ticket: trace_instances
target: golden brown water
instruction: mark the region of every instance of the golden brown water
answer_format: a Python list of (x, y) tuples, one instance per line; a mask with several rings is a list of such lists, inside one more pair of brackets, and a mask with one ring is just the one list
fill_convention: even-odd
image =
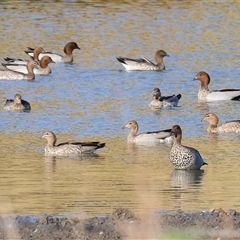
[[(82, 3), (51, 2), (51, 3), (9, 1), (0, 3), (1, 37), (0, 57), (13, 56), (28, 58), (23, 51), (28, 46), (42, 45), (45, 49), (61, 53), (64, 45), (69, 41), (77, 41), (82, 51), (74, 51), (74, 65), (52, 64), (52, 75), (47, 77), (37, 76), (35, 82), (17, 81), (0, 81), (0, 99), (3, 105), (6, 98), (12, 98), (17, 91), (32, 104), (32, 111), (28, 114), (11, 113), (1, 110), (0, 137), (1, 146), (0, 199), (0, 213), (44, 213), (77, 212), (84, 214), (108, 214), (118, 207), (127, 207), (136, 212), (156, 211), (161, 209), (174, 210), (189, 210), (219, 208), (232, 208), (239, 209), (238, 200), (239, 192), (239, 136), (235, 134), (210, 135), (206, 133), (207, 124), (200, 121), (204, 114), (209, 111), (215, 111), (223, 121), (239, 118), (239, 103), (234, 102), (203, 104), (198, 103), (196, 97), (199, 83), (191, 81), (199, 70), (207, 70), (212, 77), (211, 88), (240, 87), (238, 65), (239, 34), (238, 30), (240, 2), (218, 3), (203, 1), (171, 1), (157, 2), (131, 1), (123, 3), (116, 1), (110, 3), (105, 1)], [(141, 132), (169, 128), (175, 123), (183, 127), (183, 143), (198, 149), (209, 166), (203, 166), (203, 171), (191, 172), (174, 171), (169, 162), (169, 147), (164, 145), (152, 146), (134, 146), (126, 143), (127, 130), (122, 130), (122, 126), (132, 118), (139, 122)], [(52, 130), (56, 133), (60, 142), (70, 140), (98, 140), (106, 142), (106, 148), (97, 152), (97, 156), (79, 159), (58, 158), (54, 159), (45, 158), (43, 153), (46, 142), (39, 138), (44, 130)], [(165, 72), (144, 73), (140, 72), (129, 73), (122, 70), (122, 66), (114, 58), (119, 55), (138, 57), (142, 55), (153, 60), (154, 52), (160, 48), (165, 50), (171, 56), (165, 60), (167, 68)], [(154, 112), (148, 107), (153, 87), (160, 87), (164, 95), (181, 92), (182, 96), (179, 108)]]

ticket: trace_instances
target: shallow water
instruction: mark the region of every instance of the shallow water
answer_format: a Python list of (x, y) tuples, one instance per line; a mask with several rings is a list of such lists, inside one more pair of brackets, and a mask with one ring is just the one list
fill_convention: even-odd
[[(205, 70), (211, 75), (211, 89), (240, 87), (239, 70), (239, 53), (240, 45), (238, 29), (240, 3), (234, 0), (230, 3), (223, 1), (212, 2), (204, 1), (153, 1), (149, 2), (115, 1), (110, 3), (105, 1), (92, 2), (62, 1), (51, 2), (25, 1), (0, 1), (0, 45), (0, 57), (13, 56), (28, 58), (24, 51), (27, 46), (41, 46), (46, 50), (62, 53), (64, 45), (70, 41), (76, 41), (82, 50), (74, 50), (74, 65), (51, 64), (52, 74), (46, 77), (36, 76), (35, 82), (19, 81), (0, 81), (0, 101), (3, 105), (7, 97), (11, 98), (18, 92), (31, 103), (32, 109), (31, 113), (14, 113), (1, 110), (0, 135), (1, 145), (0, 200), (0, 213), (44, 213), (77, 212), (84, 214), (108, 214), (118, 207), (126, 207), (138, 212), (156, 211), (161, 209), (174, 210), (178, 209), (187, 210), (219, 208), (233, 208), (240, 210), (238, 199), (240, 192), (238, 185), (240, 179), (239, 168), (239, 134), (210, 135), (206, 133), (207, 123), (200, 120), (209, 111), (217, 112), (221, 121), (239, 118), (239, 102), (198, 103), (197, 98), (199, 83), (192, 80), (198, 71)], [(152, 146), (136, 146), (125, 143), (128, 131), (121, 128), (130, 119), (135, 119), (140, 124), (140, 132), (169, 128), (174, 124), (180, 124), (183, 130), (183, 143), (198, 149), (208, 165), (203, 167), (202, 171), (190, 172), (174, 171), (169, 162), (169, 146), (162, 145)], [(46, 142), (39, 138), (45, 130), (52, 130), (58, 135), (58, 142), (69, 140), (97, 140), (106, 142), (106, 148), (98, 151), (95, 155), (78, 159), (60, 158), (51, 159), (45, 158), (43, 153)], [(165, 58), (166, 70), (162, 72), (126, 72), (115, 57), (120, 55), (134, 57), (144, 56), (152, 60), (157, 49), (164, 49), (171, 57)], [(154, 112), (148, 107), (154, 87), (159, 87), (164, 95), (181, 92), (182, 96), (179, 107)]]

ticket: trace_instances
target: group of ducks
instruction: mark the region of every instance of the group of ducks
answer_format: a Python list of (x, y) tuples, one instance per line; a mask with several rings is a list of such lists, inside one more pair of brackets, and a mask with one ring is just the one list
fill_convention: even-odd
[(65, 55), (62, 55), (50, 52), (45, 52), (42, 47), (30, 48), (25, 51), (31, 58), (31, 60), (22, 59), (16, 58), (11, 58), (7, 57), (3, 59), (7, 62), (5, 63), (1, 64), (9, 70), (0, 70), (0, 79), (5, 80), (23, 80), (25, 79), (30, 81), (35, 79), (35, 74), (46, 75), (50, 74), (51, 70), (49, 66), (48, 67), (49, 63), (58, 63), (56, 62), (73, 63), (73, 50), (81, 48), (74, 42), (68, 42), (64, 48)]
[[(194, 170), (199, 169), (206, 164), (197, 150), (191, 147), (188, 147), (181, 144), (182, 134), (181, 126), (177, 125), (172, 126), (172, 129), (168, 129), (160, 131), (148, 132), (137, 134), (138, 129), (138, 125), (136, 121), (132, 120), (127, 123), (124, 128), (130, 128), (130, 133), (127, 139), (130, 142), (142, 143), (143, 142), (163, 142), (172, 143), (172, 137), (174, 137), (174, 141), (170, 153), (170, 161), (175, 169)], [(195, 76), (194, 80), (200, 80), (200, 87), (198, 93), (198, 100), (206, 102), (225, 100), (233, 100), (240, 101), (240, 89), (225, 89), (210, 91), (208, 87), (210, 83), (210, 77), (208, 73), (201, 71)], [(163, 58), (168, 55), (164, 50), (158, 50), (155, 55), (156, 64), (145, 58), (133, 59), (129, 58), (119, 57), (116, 59), (128, 70), (164, 70), (165, 66), (163, 62)], [(240, 133), (240, 120), (233, 120), (223, 123), (219, 127), (218, 125), (219, 119), (215, 113), (208, 113), (201, 121), (208, 121), (209, 125), (206, 131), (213, 133), (219, 133), (223, 132), (230, 133)], [(177, 106), (178, 102), (182, 95), (180, 94), (167, 97), (161, 97), (160, 89), (154, 88), (153, 99), (149, 106), (156, 108), (161, 108), (167, 106)]]
[[(175, 125), (170, 129), (151, 132), (146, 132), (138, 134), (138, 124), (134, 119), (125, 124), (124, 128), (131, 129), (127, 138), (127, 142), (136, 143), (163, 142), (172, 144), (170, 155), (170, 161), (175, 169), (194, 170), (199, 169), (206, 164), (197, 150), (191, 147), (185, 146), (181, 144), (182, 132), (180, 125)], [(42, 47), (30, 48), (25, 52), (31, 57), (31, 60), (9, 58), (5, 58), (7, 63), (1, 64), (9, 70), (0, 70), (0, 79), (11, 80), (20, 80), (25, 79), (30, 80), (34, 80), (36, 74), (47, 75), (51, 73), (51, 70), (47, 64), (59, 62), (73, 63), (73, 50), (81, 48), (74, 42), (68, 42), (64, 48), (65, 56), (44, 51)], [(57, 140), (56, 136), (52, 131), (47, 131), (41, 137), (47, 140), (47, 144), (45, 148), (45, 156), (77, 156), (86, 153), (91, 153), (96, 150), (104, 147), (106, 143), (96, 142), (66, 142), (56, 145)], [(205, 102), (223, 100), (240, 100), (240, 89), (225, 89), (210, 91), (208, 87), (210, 81), (210, 77), (206, 72), (200, 71), (193, 80), (199, 80), (201, 84), (198, 93), (198, 99)], [(150, 70), (157, 71), (161, 71), (165, 69), (163, 58), (169, 56), (164, 50), (158, 50), (155, 55), (156, 64), (144, 57), (136, 59), (123, 57), (117, 57), (117, 60), (128, 70), (139, 70), (146, 71)], [(215, 113), (209, 113), (201, 120), (210, 122), (207, 131), (213, 133), (230, 132), (240, 133), (240, 120), (233, 120), (222, 124), (218, 126), (219, 119)], [(154, 88), (153, 93), (153, 98), (149, 106), (155, 109), (160, 109), (166, 107), (173, 107), (177, 106), (182, 94), (167, 96), (162, 96), (159, 88)], [(31, 107), (29, 103), (21, 98), (21, 94), (16, 94), (14, 99), (7, 100), (4, 106), (4, 110), (15, 111), (30, 111)]]

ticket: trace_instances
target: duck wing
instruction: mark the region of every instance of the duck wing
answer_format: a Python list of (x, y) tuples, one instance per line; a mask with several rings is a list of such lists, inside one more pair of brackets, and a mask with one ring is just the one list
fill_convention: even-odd
[[(63, 56), (59, 54), (50, 52), (51, 51), (47, 52), (45, 51), (44, 53), (40, 53), (38, 57), (40, 61), (44, 56), (48, 56), (51, 57), (54, 62), (62, 62), (63, 60), (62, 61)], [(33, 59), (34, 54), (33, 50), (34, 52), (34, 49), (29, 47), (26, 47), (29, 49), (24, 52), (26, 53)]]
[(218, 90), (214, 90), (210, 92), (207, 96), (207, 100), (210, 101), (227, 100), (229, 100), (240, 101), (240, 89), (222, 89)]
[[(26, 65), (28, 62), (28, 60), (20, 58), (15, 58), (5, 57), (4, 60), (9, 64), (13, 63), (14, 64), (21, 64)], [(4, 66), (3, 63), (2, 65)]]
[[(149, 136), (149, 137), (151, 136), (155, 138), (156, 139), (160, 139), (158, 140), (163, 139), (164, 139), (171, 136), (171, 129), (164, 129), (166, 130), (155, 131), (142, 133), (140, 134), (145, 134)], [(138, 137), (140, 135), (139, 133)]]
[(63, 142), (65, 143), (61, 143), (55, 146), (57, 147), (62, 146), (66, 145), (64, 146), (70, 146), (68, 145), (72, 146), (70, 145), (78, 146), (80, 147), (82, 152), (85, 153), (93, 152), (94, 150), (102, 148), (105, 146), (105, 143), (95, 142)]

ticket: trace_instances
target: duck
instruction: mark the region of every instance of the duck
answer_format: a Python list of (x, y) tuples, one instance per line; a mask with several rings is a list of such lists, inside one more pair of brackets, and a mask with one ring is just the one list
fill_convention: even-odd
[(154, 88), (153, 91), (153, 98), (149, 105), (151, 107), (155, 109), (159, 109), (163, 107), (175, 107), (177, 106), (179, 101), (181, 98), (181, 94), (175, 95), (176, 94), (169, 96), (161, 96), (161, 92), (159, 88)]
[(30, 106), (29, 102), (28, 102), (24, 100), (23, 100), (21, 95), (17, 93), (16, 95), (15, 93), (14, 99), (7, 99), (5, 104), (4, 105), (3, 109), (9, 111), (25, 112), (29, 112), (31, 110), (31, 106)]
[(240, 99), (240, 89), (223, 89), (210, 91), (208, 87), (208, 86), (210, 83), (210, 78), (209, 74), (203, 71), (199, 71), (201, 72), (198, 72), (194, 79), (195, 80), (199, 80), (201, 83), (198, 94), (198, 99), (201, 101), (208, 101), (206, 102), (225, 100), (232, 100), (239, 101)]
[[(37, 65), (37, 67), (33, 69), (34, 74), (47, 75), (49, 75), (51, 72), (51, 70), (49, 66), (47, 65), (50, 63), (55, 63), (49, 56), (45, 56), (39, 61), (39, 65)], [(17, 64), (13, 62), (9, 62), (7, 63), (2, 63), (3, 66), (10, 70), (15, 71), (21, 72), (25, 74), (27, 74), (27, 61), (26, 64)]]
[(120, 57), (116, 57), (119, 62), (125, 67), (125, 69), (130, 71), (133, 70), (140, 70), (147, 71), (151, 70), (156, 71), (161, 71), (165, 69), (165, 66), (163, 60), (164, 57), (169, 56), (164, 50), (158, 50), (155, 54), (155, 61), (157, 62), (156, 64), (145, 58), (144, 57), (136, 59), (124, 57), (118, 56)]
[(35, 79), (35, 75), (33, 71), (34, 68), (38, 67), (38, 62), (34, 61), (35, 60), (30, 60), (27, 64), (27, 69), (28, 73), (27, 74), (15, 71), (7, 70), (0, 70), (0, 79), (3, 80), (23, 80), (25, 79), (30, 81)]
[(41, 138), (47, 139), (47, 144), (45, 148), (45, 156), (78, 156), (86, 153), (89, 154), (94, 152), (95, 150), (103, 148), (105, 145), (105, 143), (95, 142), (66, 142), (56, 145), (57, 139), (56, 135), (51, 131), (48, 131), (42, 134)]
[(200, 169), (203, 165), (207, 165), (207, 164), (202, 158), (199, 152), (199, 151), (194, 148), (182, 145), (181, 143), (182, 137), (182, 131), (180, 126), (178, 125), (173, 125), (171, 131), (172, 135), (174, 135), (174, 142), (170, 151), (170, 161), (173, 167), (178, 170), (196, 170)]
[[(39, 57), (40, 61), (42, 57), (48, 55), (46, 56), (50, 56), (52, 60), (56, 63), (58, 62), (71, 63), (73, 62), (73, 55), (72, 53), (74, 49), (79, 49), (80, 51), (80, 47), (79, 47), (76, 42), (68, 42), (65, 46), (63, 52), (64, 50), (65, 55), (64, 56), (62, 55), (50, 52), (48, 52), (40, 53)], [(25, 51), (29, 56), (33, 56), (33, 48), (30, 47), (29, 46), (27, 51)]]
[(218, 116), (214, 113), (207, 113), (201, 121), (208, 121), (209, 123), (209, 125), (207, 129), (207, 132), (214, 133), (223, 133), (221, 132), (230, 133), (240, 133), (240, 121), (239, 119), (235, 120), (228, 121), (224, 123), (223, 123), (219, 126), (218, 127), (219, 120)]
[[(5, 57), (4, 59), (7, 63), (8, 64), (14, 64), (27, 65), (27, 64), (30, 59), (29, 60), (20, 58), (15, 58)], [(31, 56), (31, 59), (37, 62), (39, 62), (39, 55), (40, 53), (44, 53), (45, 52), (43, 48), (41, 47), (35, 47), (33, 50), (33, 56)]]
[(173, 139), (173, 138), (171, 135), (171, 129), (168, 129), (150, 132), (145, 132), (138, 134), (137, 135), (138, 129), (138, 123), (134, 120), (129, 120), (123, 127), (123, 129), (127, 129), (126, 128), (130, 129), (130, 133), (127, 138), (127, 142), (134, 143), (150, 143), (154, 142), (158, 143), (158, 142), (162, 143), (166, 143), (171, 144)]

